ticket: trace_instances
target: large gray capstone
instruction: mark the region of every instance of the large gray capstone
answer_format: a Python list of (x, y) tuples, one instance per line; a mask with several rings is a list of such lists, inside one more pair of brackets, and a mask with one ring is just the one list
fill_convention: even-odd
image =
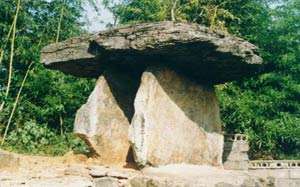
[(258, 55), (256, 47), (243, 39), (220, 32), (213, 32), (208, 28), (197, 24), (166, 22), (159, 22), (155, 23), (147, 23), (125, 26), (100, 32), (96, 34), (73, 38), (60, 43), (52, 44), (46, 47), (42, 51), (42, 63), (48, 68), (60, 70), (66, 73), (82, 77), (93, 77), (98, 78), (109, 66), (121, 66), (131, 72), (143, 72), (147, 67), (155, 65), (167, 66), (180, 71), (190, 78), (200, 82), (221, 83), (238, 79), (255, 74), (259, 71), (262, 60)]
[(150, 69), (143, 73), (141, 83), (134, 102), (135, 112), (130, 128), (130, 139), (134, 153), (135, 160), (140, 166), (153, 165), (157, 166), (161, 165), (178, 163), (205, 164), (217, 166), (223, 165), (222, 164), (223, 136), (221, 130), (221, 123), (217, 99), (212, 86), (207, 85), (203, 86), (197, 84), (172, 71), (165, 69), (155, 69)]

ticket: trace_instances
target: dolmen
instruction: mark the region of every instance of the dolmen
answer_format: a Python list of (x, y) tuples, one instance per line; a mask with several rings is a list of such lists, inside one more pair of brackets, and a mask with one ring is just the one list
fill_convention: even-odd
[(140, 167), (185, 163), (188, 164), (218, 166), (222, 167), (223, 140), (222, 123), (220, 117), (218, 100), (214, 89), (215, 85), (252, 76), (261, 72), (262, 58), (258, 55), (256, 47), (243, 39), (220, 32), (212, 31), (208, 28), (197, 24), (166, 22), (146, 23), (120, 27), (81, 37), (73, 38), (63, 42), (49, 45), (42, 50), (42, 62), (46, 68), (57, 70), (79, 77), (94, 78), (98, 79), (94, 89), (87, 101), (77, 112), (74, 127), (74, 132), (84, 139), (94, 153), (103, 164), (115, 165), (133, 162)]

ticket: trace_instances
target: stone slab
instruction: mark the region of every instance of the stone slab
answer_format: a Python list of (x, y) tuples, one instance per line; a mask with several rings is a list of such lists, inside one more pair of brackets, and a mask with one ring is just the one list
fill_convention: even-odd
[[(172, 187), (170, 186), (191, 187), (239, 187), (259, 187), (268, 186), (269, 180), (263, 178), (252, 176), (246, 171), (231, 171), (219, 169), (212, 167), (204, 166), (200, 166), (181, 164), (170, 165), (163, 166), (156, 168), (145, 168), (143, 171), (144, 176), (140, 177), (140, 181), (148, 181), (148, 184), (152, 182), (160, 182), (159, 185), (153, 185), (155, 186)], [(146, 185), (138, 185), (143, 186), (148, 186)]]
[(178, 163), (205, 164), (218, 166), (222, 166), (223, 136), (221, 130), (221, 124), (217, 99), (212, 86), (201, 86), (189, 80), (173, 71), (167, 69), (153, 68), (143, 73), (141, 83), (135, 99), (135, 113), (130, 126), (130, 138), (136, 162), (141, 166), (154, 165), (154, 166)]
[(47, 68), (56, 69), (75, 76), (86, 77), (99, 77), (109, 66), (123, 66), (127, 72), (141, 72), (150, 66), (156, 65), (172, 67), (176, 70), (180, 71), (195, 81), (203, 82), (220, 83), (234, 80), (259, 73), (262, 67), (262, 58), (258, 55), (256, 47), (243, 39), (220, 32), (214, 32), (204, 26), (188, 23), (159, 22), (155, 23), (147, 23), (125, 26), (100, 32), (96, 34), (73, 38), (63, 42), (49, 45), (42, 50), (42, 62)]
[(250, 168), (249, 172), (254, 175), (257, 176), (265, 177), (265, 178), (269, 177), (273, 177), (277, 179), (289, 179), (290, 177), (290, 170), (288, 169), (261, 169), (251, 170)]
[(300, 180), (300, 169), (291, 169), (290, 172), (290, 178), (295, 179), (296, 179)]
[[(270, 168), (266, 167), (266, 168), (254, 168), (249, 170), (249, 173), (254, 176), (265, 178), (269, 178), (273, 179), (274, 183), (274, 186), (279, 187), (296, 187), (300, 186), (300, 169), (294, 168), (287, 169), (281, 168)], [(277, 162), (275, 159), (274, 163), (279, 163), (288, 162), (287, 160), (283, 161), (278, 160)]]
[(119, 184), (117, 179), (110, 177), (102, 177), (104, 178), (99, 178), (94, 180), (95, 187), (119, 187)]
[(300, 179), (296, 180), (290, 179), (278, 179), (277, 181), (276, 179), (275, 186), (278, 187), (299, 187), (300, 185)]
[(132, 83), (128, 76), (114, 71), (118, 70), (111, 70), (99, 78), (93, 91), (89, 97), (87, 103), (82, 106), (77, 112), (74, 127), (74, 132), (84, 139), (94, 154), (94, 155), (98, 157), (103, 164), (124, 164), (130, 161), (130, 152), (128, 136), (128, 130), (133, 112), (133, 101), (136, 87), (138, 86), (138, 82)]

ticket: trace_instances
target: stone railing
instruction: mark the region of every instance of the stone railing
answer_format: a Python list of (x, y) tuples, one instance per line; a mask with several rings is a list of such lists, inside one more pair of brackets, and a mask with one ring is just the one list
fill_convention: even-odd
[(300, 160), (251, 160), (253, 161), (249, 161), (249, 167), (248, 171), (251, 175), (259, 177), (267, 178), (272, 180), (273, 186), (278, 187), (296, 187), (300, 186)]
[(248, 137), (244, 134), (225, 134), (224, 137), (225, 142), (228, 141), (234, 142), (239, 141), (244, 142), (248, 142)]
[[(224, 147), (223, 160), (224, 166), (225, 168), (236, 169), (241, 169), (241, 167), (235, 167), (232, 165), (241, 165), (242, 162), (244, 166), (243, 169), (300, 169), (300, 160), (255, 160), (249, 161), (248, 157), (248, 153), (247, 155), (249, 149), (248, 138), (246, 135), (242, 134), (225, 134), (224, 137)], [(246, 161), (247, 163), (246, 165), (245, 163)]]
[(248, 140), (247, 136), (242, 134), (228, 134), (224, 136), (224, 143), (223, 164), (225, 169), (234, 170), (244, 170), (253, 176), (262, 177), (271, 181), (271, 186), (280, 187), (296, 187), (300, 186), (300, 160), (249, 160), (247, 153), (249, 149)]
[(300, 169), (300, 160), (254, 160), (249, 162), (249, 169)]

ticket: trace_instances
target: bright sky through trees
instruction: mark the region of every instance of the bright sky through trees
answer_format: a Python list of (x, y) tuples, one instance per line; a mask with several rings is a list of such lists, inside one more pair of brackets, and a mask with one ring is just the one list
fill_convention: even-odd
[(84, 7), (83, 20), (86, 24), (85, 29), (86, 29), (90, 32), (96, 32), (102, 30), (104, 30), (107, 24), (113, 22), (113, 16), (111, 12), (108, 9), (104, 8), (103, 3), (102, 5), (101, 0), (95, 0), (98, 7), (99, 12), (96, 11), (93, 6), (88, 3), (86, 3)]

